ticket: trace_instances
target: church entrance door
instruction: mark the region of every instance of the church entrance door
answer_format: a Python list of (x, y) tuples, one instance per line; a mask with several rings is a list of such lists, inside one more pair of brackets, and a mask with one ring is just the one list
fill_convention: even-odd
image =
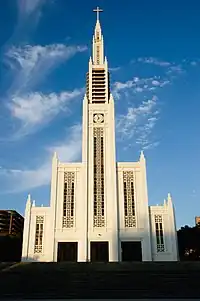
[(139, 241), (127, 241), (125, 242), (121, 242), (122, 262), (123, 261), (129, 262), (132, 261), (142, 261), (142, 253), (141, 242)]
[(77, 258), (78, 244), (77, 242), (59, 242), (58, 245), (57, 261), (59, 262), (63, 261), (68, 262), (77, 262)]
[(108, 242), (91, 242), (90, 245), (90, 261), (93, 262), (108, 262), (109, 260), (109, 248)]

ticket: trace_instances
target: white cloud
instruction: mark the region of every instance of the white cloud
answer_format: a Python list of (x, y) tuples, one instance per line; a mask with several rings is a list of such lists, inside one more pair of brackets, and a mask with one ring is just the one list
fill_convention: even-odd
[(38, 126), (45, 125), (50, 121), (62, 110), (67, 110), (69, 105), (70, 101), (81, 95), (84, 89), (76, 89), (73, 91), (64, 91), (58, 94), (54, 93), (51, 93), (47, 95), (37, 92), (32, 92), (22, 96), (13, 96), (8, 106), (10, 110), (13, 117), (20, 121), (20, 128), (15, 134), (13, 139), (18, 139), (22, 137), (35, 131)]
[(159, 58), (151, 57), (145, 57), (143, 58), (138, 58), (137, 60), (133, 60), (132, 63), (138, 62), (140, 63), (149, 64), (161, 67), (162, 68), (164, 68), (165, 72), (167, 75), (174, 74), (180, 74), (184, 72), (183, 67), (181, 64), (178, 64), (178, 65), (173, 62), (166, 61), (158, 59)]
[[(138, 92), (142, 92), (141, 91), (137, 91), (138, 88), (142, 88), (138, 86), (141, 81), (138, 77), (134, 77), (133, 80), (129, 80), (123, 83), (121, 82), (115, 82), (113, 85), (113, 94), (116, 99), (119, 99), (121, 95), (122, 92), (123, 94), (123, 92), (128, 90), (133, 89), (133, 93), (134, 91)], [(135, 89), (137, 90), (134, 90)]]
[(52, 146), (47, 149), (52, 153), (55, 151), (57, 152), (59, 159), (60, 160), (66, 162), (71, 162), (75, 160), (80, 159), (81, 153), (82, 137), (81, 132), (82, 134), (82, 126), (79, 124), (75, 124), (77, 125), (72, 126), (70, 130), (71, 132), (70, 136), (70, 140), (68, 144), (61, 142), (63, 143), (56, 143)]
[(37, 83), (52, 69), (62, 62), (68, 60), (76, 54), (76, 53), (85, 51), (88, 48), (85, 46), (67, 46), (63, 44), (52, 44), (47, 46), (36, 45), (32, 46), (30, 45), (26, 45), (22, 47), (12, 47), (7, 53), (8, 61), (11, 67), (15, 66), (16, 73), (15, 78), (13, 85), (12, 90), (21, 91), (29, 86), (33, 87)]
[(119, 67), (111, 67), (110, 66), (109, 71), (114, 72), (118, 71), (122, 68), (118, 66)]
[[(34, 13), (38, 13), (38, 17), (40, 14), (40, 12), (45, 3), (47, 3), (47, 0), (17, 0), (17, 2), (19, 13), (20, 18), (28, 17)], [(49, 0), (48, 0), (48, 4), (49, 2)]]
[(165, 85), (170, 84), (170, 81), (168, 80), (153, 80), (152, 83), (153, 86), (160, 87), (164, 87)]
[(54, 151), (57, 151), (59, 160), (65, 161), (66, 162), (70, 162), (80, 160), (81, 154), (81, 126), (79, 125), (72, 126), (67, 134), (66, 139), (60, 143), (58, 143), (47, 148), (47, 153), (45, 161), (40, 166), (33, 169), (18, 169), (20, 170), (12, 169), (6, 169), (2, 167), (0, 169), (0, 180), (2, 180), (2, 183), (5, 183), (4, 189), (2, 189), (2, 193), (14, 193), (24, 191), (30, 192), (30, 189), (50, 184), (51, 172), (51, 162), (52, 156)]
[(143, 58), (140, 58), (136, 61), (143, 63), (156, 65), (162, 67), (167, 67), (171, 66), (171, 62), (159, 60), (159, 59), (152, 57), (147, 57)]
[(15, 32), (15, 36), (18, 32), (19, 35), (25, 31), (27, 31), (32, 23), (33, 27), (33, 28), (38, 24), (39, 20), (42, 15), (42, 12), (44, 5), (48, 3), (48, 4), (51, 3), (51, 0), (15, 0), (17, 1), (18, 11), (18, 24), (16, 25)]
[(20, 121), (20, 127), (10, 139), (18, 139), (26, 135), (36, 131), (40, 125), (46, 124), (53, 119), (52, 118), (58, 114), (60, 110), (66, 109), (66, 104), (72, 99), (80, 95), (84, 91), (81, 89), (76, 89), (72, 91), (65, 91), (58, 94), (54, 93), (51, 93), (47, 95), (41, 92), (29, 92), (54, 68), (58, 66), (62, 62), (68, 60), (77, 53), (85, 51), (88, 48), (84, 46), (67, 46), (63, 44), (53, 44), (44, 46), (38, 45), (33, 46), (29, 45), (21, 47), (12, 47), (7, 53), (8, 62), (12, 70), (14, 77), (13, 83), (12, 83), (8, 92), (7, 101), (6, 105), (9, 109), (13, 117), (18, 121)]
[(157, 100), (158, 100), (157, 96), (153, 96), (152, 98), (142, 102), (138, 107), (128, 107), (127, 113), (124, 115), (119, 115), (117, 118), (116, 128), (117, 132), (119, 138), (129, 140), (134, 137), (134, 142), (142, 147), (147, 149), (152, 143), (150, 136), (155, 125), (158, 119), (159, 112), (157, 109)]
[(55, 115), (62, 109), (64, 109), (65, 104), (74, 98), (80, 95), (82, 91), (80, 88), (80, 90), (76, 89), (77, 90), (66, 92), (68, 91), (64, 91), (59, 94), (51, 93), (47, 95), (37, 92), (33, 92), (26, 95), (20, 96), (13, 96), (12, 101), (9, 105), (12, 115), (18, 119), (26, 124), (34, 125), (40, 123), (45, 119), (51, 118)]
[(156, 80), (153, 80), (152, 83), (152, 85), (157, 86), (161, 85), (160, 84), (160, 82)]
[(128, 97), (132, 94), (152, 91), (158, 88), (161, 88), (168, 84), (170, 84), (170, 81), (165, 79), (161, 79), (160, 77), (154, 76), (155, 77), (144, 78), (134, 77), (133, 80), (129, 80), (123, 83), (121, 82), (115, 82), (113, 86), (113, 94), (116, 99), (120, 99), (121, 96), (128, 96)]
[(170, 66), (170, 67), (166, 73), (169, 74), (175, 73), (176, 74), (180, 74), (184, 72), (183, 67), (180, 65), (173, 65), (175, 66)]
[(148, 141), (147, 141), (146, 145), (143, 146), (143, 150), (147, 150), (152, 149), (157, 147), (160, 143), (159, 141), (152, 142), (152, 143)]

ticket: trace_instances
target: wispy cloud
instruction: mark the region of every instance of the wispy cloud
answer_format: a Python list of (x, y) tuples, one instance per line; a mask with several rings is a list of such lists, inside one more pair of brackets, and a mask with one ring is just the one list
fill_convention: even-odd
[(20, 14), (24, 16), (24, 15), (28, 16), (38, 10), (45, 4), (46, 0), (17, 0), (18, 7)]
[(60, 161), (69, 162), (80, 160), (81, 154), (81, 126), (78, 124), (71, 127), (67, 134), (65, 139), (47, 148), (47, 153), (45, 156), (46, 160), (40, 166), (33, 169), (7, 169), (3, 167), (0, 168), (0, 179), (3, 184), (4, 189), (2, 189), (1, 193), (15, 193), (23, 191), (29, 192), (30, 189), (50, 184), (51, 170), (51, 161), (53, 152), (57, 151)]
[[(140, 64), (144, 70), (148, 70), (152, 76), (146, 77), (140, 77), (136, 76), (129, 80), (122, 82), (118, 81), (113, 84), (113, 89), (112, 89), (115, 99), (119, 100), (123, 99), (123, 103), (126, 102), (128, 107), (126, 114), (117, 116), (117, 128), (118, 138), (124, 141), (126, 139), (128, 146), (128, 141), (134, 137), (134, 143), (130, 143), (130, 146), (137, 144), (144, 149), (156, 147), (159, 143), (158, 141), (154, 141), (153, 132), (156, 124), (159, 118), (160, 111), (158, 109), (158, 104), (157, 100), (160, 95), (160, 91), (173, 83), (175, 79), (185, 72), (185, 66), (182, 61), (181, 64), (153, 57), (142, 57), (131, 61), (131, 64)], [(149, 64), (151, 68), (147, 68)]]
[(134, 136), (134, 142), (139, 145), (144, 149), (150, 148), (150, 146), (155, 146), (159, 143), (151, 142), (150, 136), (155, 125), (158, 119), (159, 111), (157, 108), (157, 104), (158, 98), (154, 95), (152, 98), (144, 101), (137, 107), (128, 107), (126, 114), (118, 116), (116, 126), (118, 137), (123, 140), (131, 140)]
[(7, 53), (8, 63), (15, 75), (13, 84), (11, 88), (16, 92), (20, 91), (20, 92), (28, 87), (32, 88), (47, 75), (48, 72), (57, 66), (61, 63), (70, 59), (77, 53), (85, 51), (88, 48), (85, 46), (69, 46), (62, 44), (53, 44), (45, 46), (37, 45), (32, 46), (30, 45), (26, 45), (22, 47), (12, 47)]
[(169, 74), (173, 74), (173, 73), (177, 74), (181, 74), (184, 73), (184, 70), (181, 64), (174, 66), (170, 66), (170, 67), (167, 71), (166, 73)]
[(13, 96), (11, 100), (8, 105), (9, 108), (13, 117), (20, 121), (20, 126), (19, 131), (16, 132), (13, 139), (17, 139), (22, 137), (35, 131), (37, 128), (39, 126), (47, 124), (51, 120), (62, 110), (68, 110), (70, 101), (81, 95), (83, 93), (83, 89), (76, 89), (73, 91), (64, 91), (58, 94), (54, 93), (51, 93), (47, 95), (37, 92), (32, 92), (25, 95), (17, 96)]
[(60, 161), (61, 160), (63, 162), (69, 162), (76, 161), (81, 159), (81, 155), (82, 135), (82, 128), (81, 124), (74, 124), (70, 129), (70, 131), (67, 131), (67, 135), (70, 137), (67, 143), (62, 141), (61, 143), (54, 143), (54, 145), (50, 147), (48, 147), (48, 151), (52, 154), (55, 150), (57, 153)]
[(191, 66), (197, 66), (198, 62), (194, 61), (190, 62)]
[(53, 3), (52, 0), (14, 0), (16, 1), (12, 1), (14, 5), (16, 4), (18, 16), (16, 25), (15, 26), (14, 31), (7, 44), (20, 43), (28, 39), (29, 35), (30, 32), (35, 29), (39, 22), (43, 13), (43, 9), (46, 4), (50, 4)]
[[(167, 61), (161, 60), (157, 58), (153, 57), (145, 57), (143, 58), (138, 58), (137, 61), (143, 63), (156, 65), (162, 67), (167, 67), (171, 66), (172, 63)], [(135, 62), (134, 60), (131, 62)]]
[(115, 82), (113, 85), (113, 95), (114, 95), (116, 99), (121, 99), (119, 98), (125, 95), (123, 94), (130, 96), (130, 94), (134, 94), (144, 92), (148, 92), (153, 91), (159, 88), (162, 88), (167, 85), (170, 84), (170, 80), (165, 79), (161, 79), (161, 78), (157, 76), (152, 76), (154, 77), (144, 78), (135, 77), (131, 80), (129, 80), (125, 82)]
[(117, 67), (111, 67), (110, 66), (109, 71), (114, 72), (118, 71), (122, 68), (119, 66)]
[(163, 60), (153, 57), (146, 57), (142, 58), (138, 58), (137, 60), (132, 60), (131, 63), (139, 62), (140, 63), (152, 65), (160, 67), (165, 69), (165, 73), (169, 75), (170, 74), (180, 74), (184, 72), (184, 68), (183, 68), (182, 64), (177, 64), (173, 62)]
[(70, 91), (65, 91), (58, 93), (53, 92), (48, 94), (45, 94), (39, 91), (34, 91), (37, 86), (47, 75), (51, 71), (63, 62), (68, 60), (78, 53), (86, 50), (87, 46), (67, 46), (63, 44), (53, 44), (44, 46), (38, 45), (34, 46), (28, 45), (21, 47), (12, 47), (7, 53), (7, 61), (11, 69), (11, 72), (13, 76), (13, 80), (8, 90), (5, 105), (10, 111), (14, 120), (21, 122), (16, 124), (18, 128), (14, 134), (10, 139), (12, 140), (21, 138), (38, 130), (40, 126), (46, 125), (55, 116), (62, 110), (67, 109), (67, 105), (71, 99), (80, 96), (84, 89), (77, 89)]

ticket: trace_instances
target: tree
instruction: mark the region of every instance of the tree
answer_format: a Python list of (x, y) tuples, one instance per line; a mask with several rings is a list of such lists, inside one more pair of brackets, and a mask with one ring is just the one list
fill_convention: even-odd
[(179, 252), (180, 260), (184, 260), (193, 261), (200, 260), (200, 224), (199, 224), (194, 227), (191, 227), (187, 226), (181, 227), (181, 229), (177, 231), (178, 240)]

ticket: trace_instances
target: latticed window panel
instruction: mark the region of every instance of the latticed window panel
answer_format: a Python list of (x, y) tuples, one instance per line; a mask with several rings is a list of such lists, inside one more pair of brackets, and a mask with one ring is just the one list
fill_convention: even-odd
[(163, 224), (162, 215), (156, 215), (154, 216), (155, 220), (155, 224), (156, 236), (156, 240), (157, 252), (165, 252), (164, 238), (163, 231)]
[(124, 215), (125, 227), (129, 227), (128, 228), (132, 227), (136, 227), (136, 215), (135, 202), (134, 183), (134, 178), (133, 171), (124, 171), (123, 174), (124, 192)]
[(94, 151), (94, 165), (93, 169), (94, 175), (94, 190), (93, 192), (94, 196), (94, 200), (93, 223), (94, 227), (104, 227), (105, 225), (105, 216), (104, 189), (104, 129), (99, 127), (95, 127), (93, 130), (93, 139), (94, 143), (93, 147)]
[(100, 48), (101, 47), (97, 46), (97, 64), (101, 63), (100, 62)]
[(43, 240), (44, 224), (44, 216), (36, 216), (36, 223), (35, 240), (34, 253), (42, 253), (43, 249)]
[(75, 193), (75, 172), (64, 172), (64, 187), (63, 206), (63, 217), (62, 224), (63, 228), (70, 228), (74, 227), (74, 213)]

